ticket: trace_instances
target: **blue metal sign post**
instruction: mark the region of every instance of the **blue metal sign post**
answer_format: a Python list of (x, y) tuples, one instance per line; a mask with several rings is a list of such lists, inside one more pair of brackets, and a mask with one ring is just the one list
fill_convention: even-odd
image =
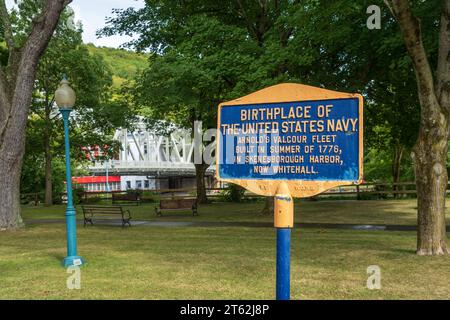
[(291, 228), (277, 228), (277, 251), (276, 274), (276, 300), (290, 300), (290, 252), (291, 232)]
[(276, 296), (277, 300), (290, 300), (290, 253), (291, 231), (294, 223), (293, 221), (294, 211), (293, 200), (290, 194), (288, 184), (282, 181), (279, 186), (274, 198), (274, 225), (276, 229), (277, 244), (276, 279)]
[(276, 298), (282, 300), (290, 300), (290, 252), (291, 230), (294, 226), (293, 217), (293, 197), (310, 197), (332, 188), (344, 185), (356, 185), (362, 182), (363, 172), (363, 100), (361, 95), (337, 92), (298, 84), (280, 84), (259, 91), (238, 99), (220, 104), (218, 112), (217, 165), (216, 173), (218, 180), (237, 184), (254, 193), (266, 196), (274, 196), (274, 225), (277, 231)]

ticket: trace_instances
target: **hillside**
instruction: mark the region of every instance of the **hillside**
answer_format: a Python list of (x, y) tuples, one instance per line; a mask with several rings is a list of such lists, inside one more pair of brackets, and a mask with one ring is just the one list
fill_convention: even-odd
[(110, 68), (113, 74), (113, 84), (114, 88), (119, 88), (124, 81), (132, 79), (141, 71), (146, 68), (148, 61), (148, 55), (134, 52), (122, 49), (118, 49), (105, 47), (97, 47), (92, 44), (87, 44), (88, 48), (91, 53), (101, 55)]

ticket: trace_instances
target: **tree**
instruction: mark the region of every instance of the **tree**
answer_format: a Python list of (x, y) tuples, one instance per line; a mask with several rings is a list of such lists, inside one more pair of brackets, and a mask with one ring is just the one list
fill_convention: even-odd
[[(217, 106), (220, 102), (234, 98), (276, 82), (283, 78), (285, 58), (269, 63), (270, 58), (277, 56), (272, 52), (263, 60), (258, 59), (264, 51), (264, 40), (269, 36), (271, 31), (277, 30), (276, 37), (279, 42), (286, 44), (290, 31), (285, 29), (283, 24), (275, 25), (276, 19), (288, 11), (289, 5), (285, 2), (279, 2), (274, 6), (269, 5), (269, 1), (263, 1), (258, 4), (252, 2), (244, 4), (240, 1), (227, 1), (221, 4), (214, 1), (203, 2), (166, 0), (163, 5), (158, 1), (146, 1), (145, 8), (138, 10), (128, 9), (123, 11), (117, 10), (115, 18), (109, 19), (108, 26), (100, 33), (106, 35), (136, 32), (141, 37), (129, 44), (139, 50), (150, 48), (155, 54), (148, 69), (138, 81), (137, 103), (144, 106), (146, 117), (154, 119), (169, 119), (182, 126), (193, 128), (195, 121), (202, 121), (204, 129), (215, 128)], [(208, 164), (203, 162), (195, 163), (197, 182), (197, 195), (201, 203), (206, 201), (204, 174)], [(204, 146), (196, 146), (201, 150)]]
[[(399, 190), (399, 185), (395, 184), (400, 182), (402, 163), (408, 162), (405, 156), (409, 153), (417, 138), (419, 124), (420, 108), (413, 79), (406, 81), (405, 80), (414, 77), (413, 73), (408, 69), (412, 66), (408, 63), (404, 69), (396, 61), (391, 59), (390, 67), (385, 69), (385, 75), (373, 80), (368, 91), (370, 99), (366, 99), (365, 110), (365, 143), (369, 150), (374, 149), (390, 156), (390, 174), (387, 178), (391, 178), (394, 184), (393, 191)], [(379, 179), (383, 177), (375, 177)]]
[[(242, 72), (251, 61), (251, 51), (246, 45), (245, 34), (238, 29), (220, 24), (216, 19), (203, 16), (193, 16), (187, 23), (182, 32), (193, 36), (179, 41), (176, 46), (166, 51), (164, 55), (154, 57), (149, 67), (137, 81), (136, 96), (136, 103), (142, 107), (143, 114), (150, 120), (169, 120), (181, 127), (191, 129), (192, 133), (200, 128), (195, 127), (195, 122), (202, 122), (200, 135), (207, 129), (216, 127), (217, 105), (229, 95)], [(201, 204), (207, 201), (205, 183), (205, 171), (211, 164), (205, 162), (203, 157), (197, 157), (194, 162), (197, 181), (197, 196)], [(203, 144), (197, 143), (194, 154), (201, 155), (204, 148)], [(237, 49), (231, 55), (228, 48), (237, 42), (243, 45)]]
[(261, 209), (261, 214), (264, 215), (273, 215), (274, 213), (274, 198), (272, 197), (266, 197), (264, 206), (262, 210)]
[(418, 198), (418, 226), (417, 255), (441, 255), (450, 253), (447, 246), (445, 214), (445, 202), (448, 177), (446, 168), (448, 147), (450, 110), (450, 0), (443, 0), (440, 21), (438, 59), (435, 72), (432, 71), (432, 67), (425, 48), (422, 35), (421, 21), (413, 12), (407, 0), (385, 0), (387, 5), (397, 20), (408, 52), (414, 66), (421, 109), (419, 135), (412, 154), (415, 169), (416, 183)]
[(0, 230), (17, 228), (21, 224), (20, 211), (20, 176), (25, 146), (25, 132), (29, 107), (39, 60), (44, 52), (58, 23), (60, 15), (70, 0), (44, 0), (37, 15), (30, 17), (31, 22), (25, 35), (14, 34), (9, 14), (4, 0), (0, 0), (0, 15), (4, 39), (7, 45), (9, 53), (7, 64), (0, 68), (0, 173)]
[[(45, 167), (45, 204), (50, 206), (53, 202), (53, 192), (52, 163), (54, 155), (63, 155), (62, 143), (55, 144), (55, 139), (62, 141), (61, 119), (54, 101), (54, 93), (58, 87), (63, 74), (67, 75), (71, 81), (71, 85), (77, 92), (76, 114), (77, 124), (84, 121), (86, 117), (90, 117), (87, 125), (91, 128), (91, 132), (99, 132), (105, 125), (91, 119), (92, 110), (107, 102), (110, 97), (110, 89), (112, 82), (111, 74), (100, 56), (91, 54), (82, 42), (82, 31), (80, 27), (75, 29), (67, 27), (67, 17), (63, 16), (48, 47), (39, 64), (36, 81), (34, 95), (32, 100), (30, 125), (34, 126), (35, 130), (30, 130), (28, 136), (32, 134), (38, 134), (42, 139)], [(94, 135), (97, 140), (89, 142), (99, 145), (107, 144), (99, 138), (100, 134)], [(40, 152), (39, 144), (32, 149), (27, 149), (27, 152)], [(77, 129), (71, 133), (78, 133)], [(38, 116), (33, 119), (33, 115)]]
[[(82, 27), (80, 23), (75, 24), (73, 20), (73, 11), (68, 7), (61, 15), (60, 20), (45, 53), (40, 60), (35, 83), (27, 130), (26, 148), (24, 162), (30, 168), (24, 168), (22, 172), (22, 192), (39, 192), (43, 190), (43, 184), (45, 179), (45, 205), (51, 205), (53, 201), (53, 195), (58, 195), (63, 191), (64, 181), (60, 171), (64, 169), (60, 160), (64, 155), (64, 140), (62, 124), (59, 111), (54, 102), (54, 94), (64, 74), (69, 77), (71, 84), (77, 94), (77, 99), (73, 116), (77, 120), (71, 122), (71, 154), (76, 157), (77, 164), (87, 163), (87, 159), (81, 149), (87, 146), (108, 146), (108, 154), (112, 154), (118, 148), (118, 144), (112, 141), (112, 135), (116, 127), (127, 127), (130, 114), (126, 104), (122, 103), (120, 96), (113, 98), (111, 73), (100, 52), (96, 50), (90, 51), (95, 47), (84, 45), (82, 41)], [(24, 22), (39, 9), (39, 1), (23, 1), (19, 3), (18, 8), (11, 11), (11, 23), (17, 34), (25, 34), (27, 26)], [(40, 166), (36, 166), (32, 160), (40, 159), (45, 165), (45, 170)]]
[[(405, 50), (396, 22), (387, 12), (383, 12), (382, 32), (369, 30), (366, 25), (367, 16), (362, 14), (370, 4), (383, 4), (381, 0), (368, 1), (362, 0), (349, 2), (341, 0), (329, 1), (286, 1), (276, 0), (252, 1), (239, 0), (195, 2), (170, 0), (159, 1), (147, 0), (145, 8), (137, 10), (130, 9), (116, 12), (117, 16), (110, 19), (108, 27), (103, 30), (103, 34), (124, 33), (137, 33), (140, 37), (130, 44), (139, 49), (149, 48), (169, 62), (169, 54), (177, 53), (179, 57), (196, 63), (214, 57), (194, 46), (208, 47), (207, 41), (194, 44), (191, 38), (199, 38), (214, 29), (188, 29), (189, 24), (201, 17), (206, 21), (216, 21), (220, 27), (245, 33), (245, 42), (221, 48), (222, 56), (233, 56), (236, 49), (241, 50), (243, 46), (251, 46), (252, 53), (247, 52), (239, 58), (249, 55), (252, 60), (240, 66), (240, 76), (224, 78), (228, 85), (218, 97), (223, 101), (281, 81), (300, 82), (336, 90), (363, 93), (375, 116), (369, 117), (369, 142), (376, 141), (377, 129), (383, 129), (389, 136), (388, 144), (382, 145), (392, 150), (392, 174), (394, 182), (399, 179), (402, 159), (417, 134), (410, 129), (417, 128), (418, 100), (411, 85), (413, 66), (417, 73), (417, 63), (404, 58), (409, 50)], [(435, 35), (437, 27), (437, 1), (414, 1), (416, 10), (423, 19), (424, 39), (428, 49), (428, 61), (423, 53), (420, 64), (437, 62), (439, 72), (443, 75), (445, 51), (442, 44), (439, 55)], [(419, 201), (419, 224), (426, 225), (423, 211), (438, 209), (443, 214), (442, 202)], [(446, 160), (446, 147), (445, 125), (437, 136), (441, 137), (439, 145), (434, 147), (440, 155), (440, 162)], [(428, 161), (439, 173), (438, 177), (445, 175), (445, 161), (434, 167), (435, 161), (421, 160), (415, 162), (417, 170)], [(446, 76), (440, 75), (437, 88), (440, 100), (447, 101), (445, 85)], [(418, 187), (419, 193), (428, 194), (434, 183), (423, 183)], [(421, 124), (420, 131), (431, 137), (436, 130)], [(177, 83), (169, 73), (164, 73), (161, 83)], [(438, 233), (445, 237), (443, 218), (440, 214)], [(433, 144), (431, 138), (427, 142), (427, 158), (436, 152), (429, 150)], [(445, 189), (446, 179), (439, 177), (440, 195)], [(210, 61), (212, 71), (221, 66), (218, 60)], [(179, 96), (182, 86), (172, 88), (172, 95)], [(184, 85), (189, 86), (197, 81), (187, 76)], [(426, 156), (415, 147), (414, 152), (416, 158)], [(423, 122), (424, 116), (423, 97), (420, 101)], [(208, 83), (202, 83), (202, 87), (208, 95)], [(198, 53), (189, 55), (181, 48), (189, 48), (191, 53)], [(443, 119), (435, 116), (430, 123)], [(426, 141), (419, 132), (419, 141)], [(425, 173), (419, 171), (418, 176), (424, 177)], [(408, 3), (395, 1), (397, 5)], [(445, 38), (445, 33), (441, 31), (441, 38)], [(441, 29), (446, 20), (442, 18)]]

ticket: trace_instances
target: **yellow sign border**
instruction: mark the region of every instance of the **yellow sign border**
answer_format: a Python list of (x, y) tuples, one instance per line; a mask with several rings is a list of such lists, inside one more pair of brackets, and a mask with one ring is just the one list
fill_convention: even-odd
[[(346, 93), (329, 90), (296, 83), (284, 83), (265, 88), (240, 98), (219, 104), (218, 108), (217, 131), (217, 138), (220, 134), (220, 120), (221, 108), (231, 106), (253, 104), (282, 103), (293, 102), (327, 100), (333, 100), (354, 98), (358, 98), (359, 102), (359, 177), (357, 181), (333, 181), (269, 180), (224, 179), (220, 178), (219, 171), (219, 162), (216, 160), (216, 177), (218, 181), (233, 183), (239, 185), (256, 194), (267, 196), (274, 196), (280, 183), (286, 182), (292, 196), (301, 198), (313, 196), (332, 188), (339, 186), (360, 184), (363, 180), (363, 98), (361, 94)], [(216, 158), (220, 160), (220, 139), (217, 139)]]

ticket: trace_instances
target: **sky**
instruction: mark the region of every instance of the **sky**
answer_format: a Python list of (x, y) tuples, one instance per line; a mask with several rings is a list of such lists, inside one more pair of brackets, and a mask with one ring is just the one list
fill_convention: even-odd
[[(93, 43), (97, 46), (115, 47), (116, 48), (132, 39), (132, 37), (124, 36), (116, 36), (97, 39), (96, 35), (96, 31), (102, 28), (105, 24), (105, 18), (112, 15), (112, 9), (119, 8), (124, 9), (129, 7), (140, 8), (144, 7), (144, 0), (73, 0), (70, 5), (75, 13), (75, 21), (81, 21), (83, 25), (83, 39), (85, 43)], [(15, 0), (8, 0), (6, 2), (9, 9), (13, 4)]]
[(144, 0), (74, 0), (70, 5), (73, 9), (75, 13), (75, 21), (81, 21), (83, 25), (83, 39), (85, 43), (93, 43), (97, 46), (117, 47), (133, 38), (125, 36), (116, 36), (97, 39), (96, 35), (96, 31), (104, 26), (106, 17), (112, 16), (112, 9), (119, 8), (125, 9), (129, 7), (141, 8), (144, 7)]

